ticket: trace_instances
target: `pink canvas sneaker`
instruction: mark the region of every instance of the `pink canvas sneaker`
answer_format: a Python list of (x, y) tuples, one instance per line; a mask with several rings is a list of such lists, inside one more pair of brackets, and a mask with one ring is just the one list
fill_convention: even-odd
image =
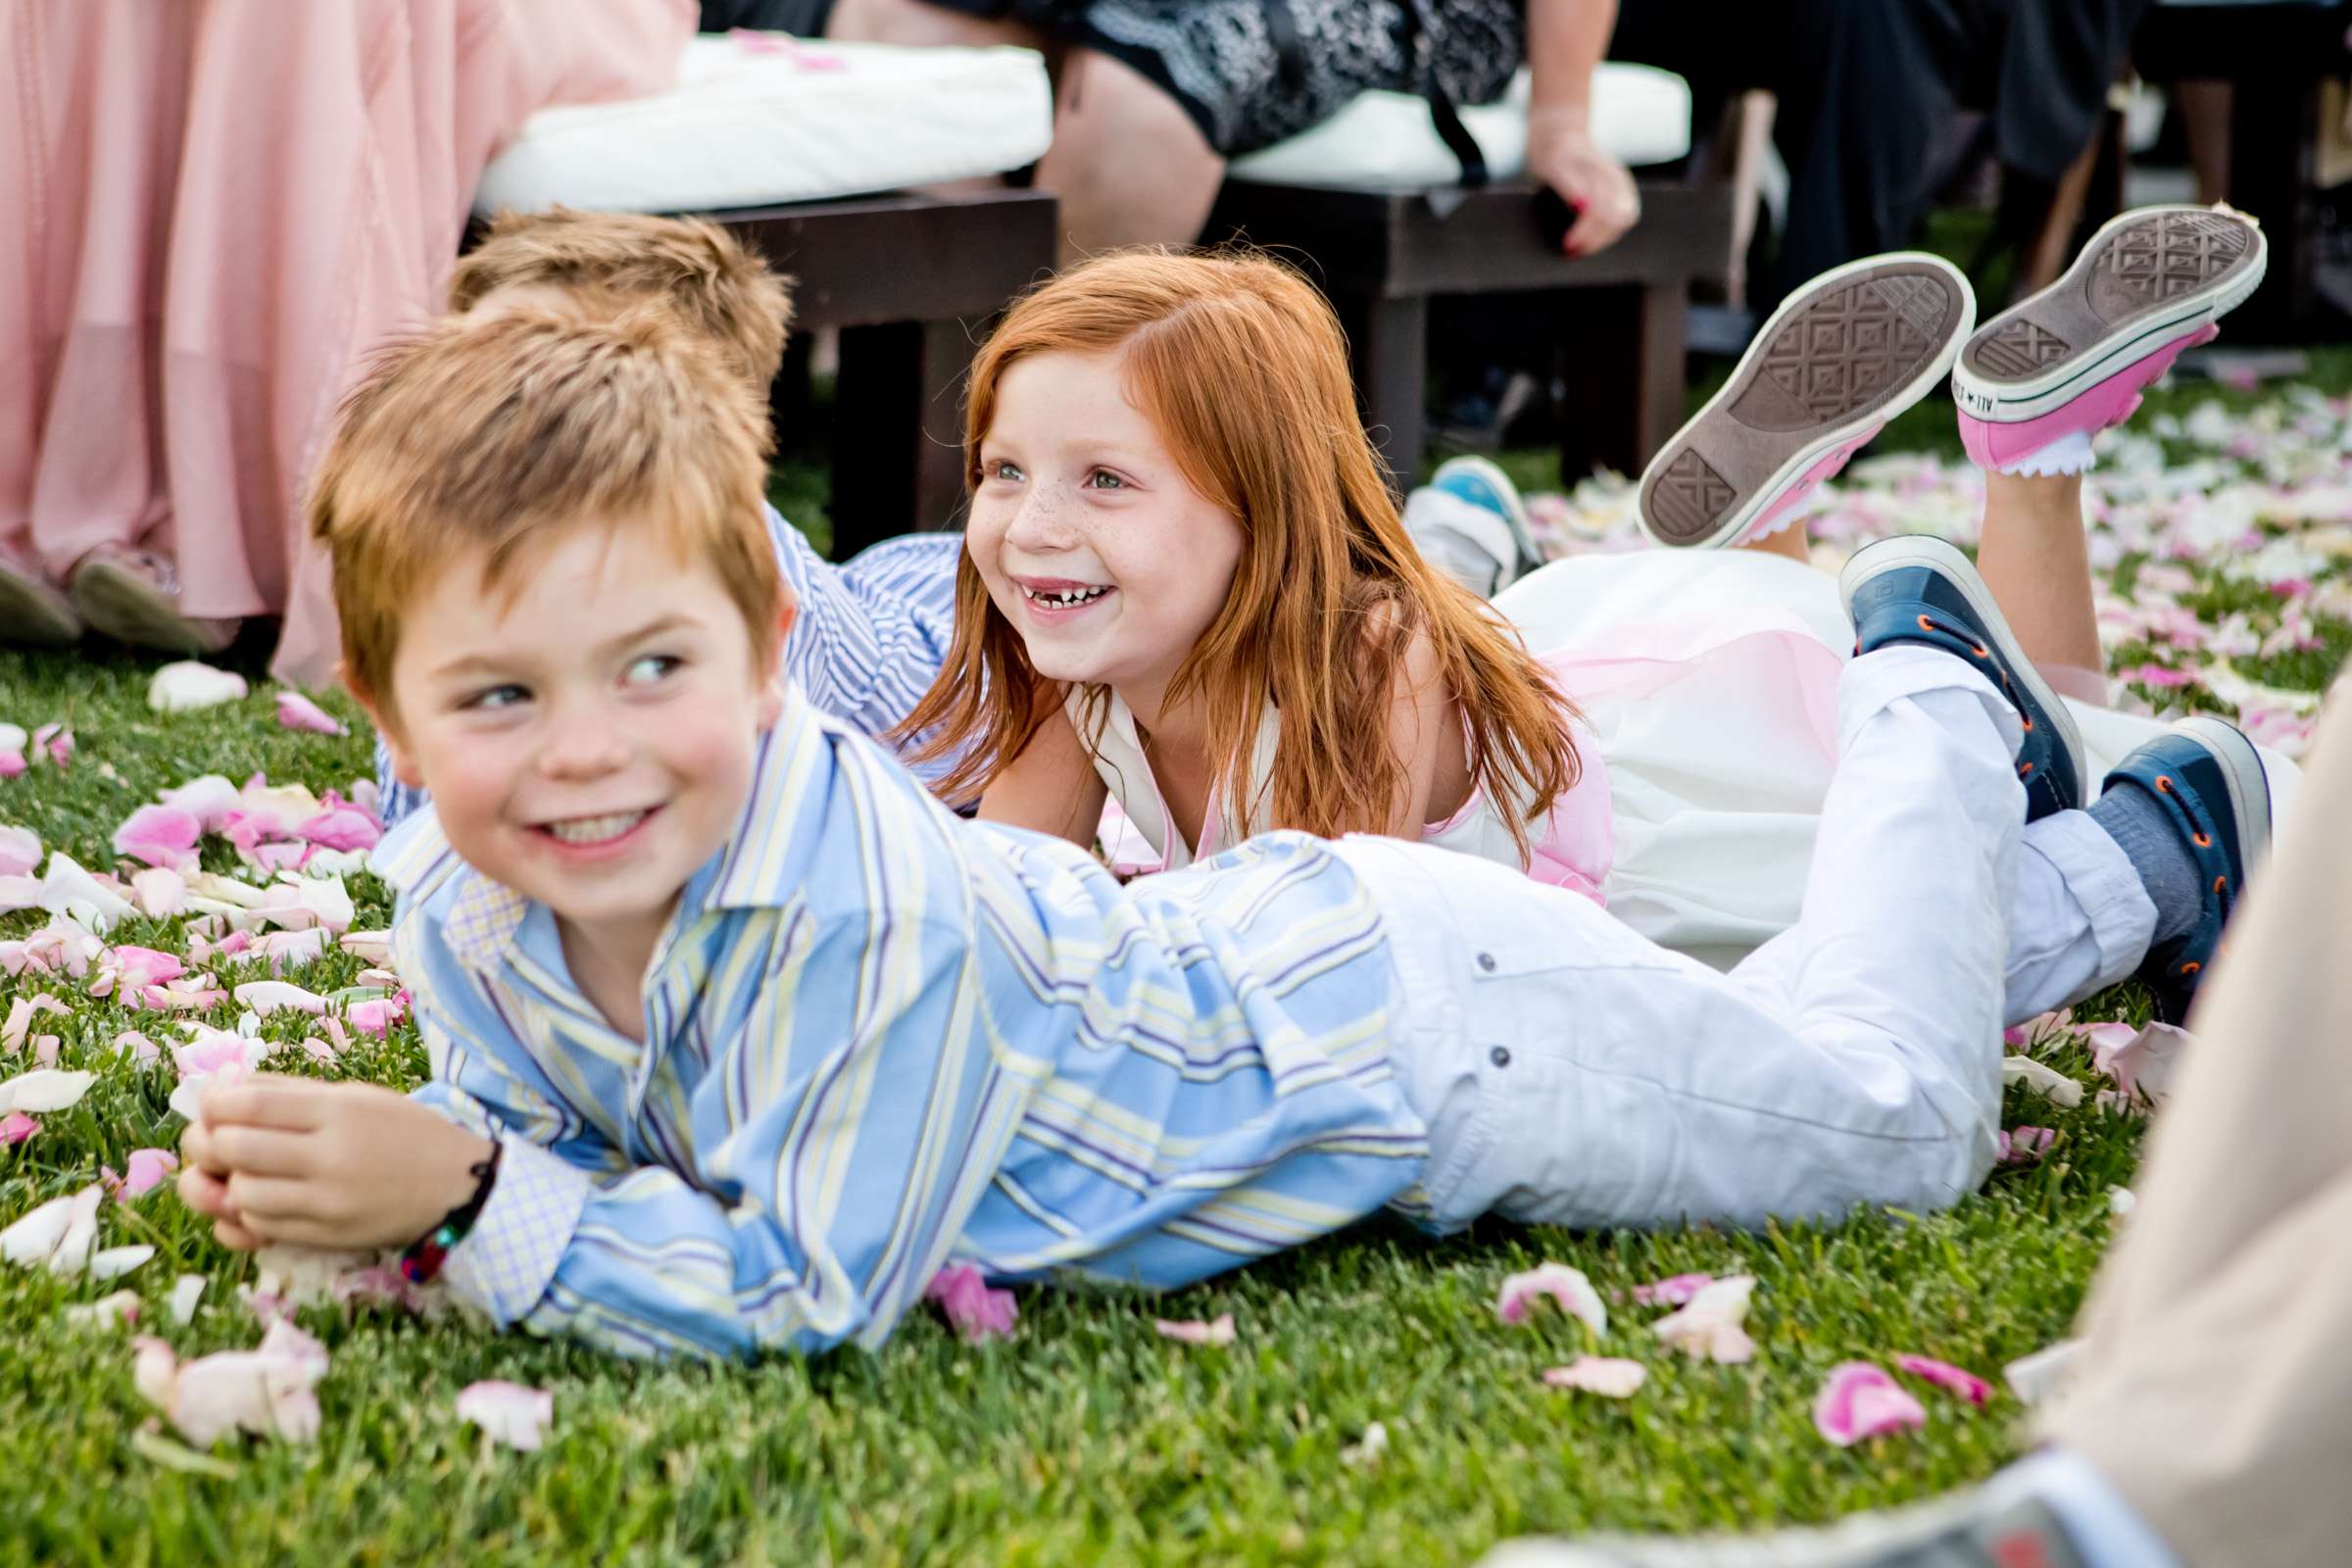
[(2256, 221), (2226, 207), (2152, 207), (2126, 213), (2104, 224), (2057, 282), (1990, 320), (1967, 342), (1953, 370), (1952, 387), (1964, 445), (1975, 463), (1993, 470), (2013, 464), (2066, 435), (2101, 430), (2129, 419), (2144, 389), (2162, 376), (2181, 351), (2217, 335), (2216, 320), (2249, 297), (2264, 275), (2268, 247)]
[(1923, 397), (1942, 379), (1974, 324), (1975, 299), (1966, 275), (1949, 262), (1925, 253), (1895, 253), (1863, 259), (1824, 273), (1790, 296), (1766, 321), (1724, 388), (1659, 452), (1643, 472), (1638, 508), (1645, 529), (1663, 546), (1711, 548), (1766, 535), (1791, 519), (1796, 504), (1837, 470), (1891, 417)]

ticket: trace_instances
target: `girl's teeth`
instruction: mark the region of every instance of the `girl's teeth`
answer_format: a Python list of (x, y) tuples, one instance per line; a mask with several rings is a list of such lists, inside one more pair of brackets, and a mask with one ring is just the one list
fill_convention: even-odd
[(593, 845), (616, 839), (634, 828), (649, 813), (641, 810), (566, 820), (547, 824), (548, 831), (562, 842), (577, 846)]
[(1032, 601), (1054, 606), (1066, 607), (1091, 602), (1108, 591), (1106, 587), (1091, 587), (1082, 589), (1060, 590), (1023, 590)]

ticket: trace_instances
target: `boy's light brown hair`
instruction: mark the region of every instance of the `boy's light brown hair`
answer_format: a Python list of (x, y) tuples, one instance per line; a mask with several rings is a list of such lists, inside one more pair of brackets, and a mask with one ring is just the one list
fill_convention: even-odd
[(545, 286), (571, 292), (598, 292), (619, 305), (650, 298), (662, 300), (729, 352), (761, 395), (779, 371), (792, 314), (789, 283), (770, 270), (762, 258), (720, 225), (705, 220), (586, 212), (557, 207), (543, 213), (498, 213), (479, 245), (459, 259), (448, 289), (449, 309), (464, 314), (495, 291), (515, 286)]
[(652, 528), (683, 563), (700, 561), (713, 569), (742, 612), (761, 667), (774, 656), (783, 589), (762, 508), (768, 431), (764, 406), (712, 342), (665, 306), (647, 302), (611, 316), (561, 307), (447, 318), (380, 356), (345, 403), (314, 483), (308, 517), (314, 538), (329, 552), (348, 684), (391, 716), (391, 671), (399, 647), (403, 610), (440, 570), (477, 568), (491, 597), (575, 528)]

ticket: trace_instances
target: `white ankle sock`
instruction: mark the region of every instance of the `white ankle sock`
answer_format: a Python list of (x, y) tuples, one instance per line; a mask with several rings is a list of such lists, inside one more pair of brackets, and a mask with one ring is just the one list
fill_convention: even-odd
[(1998, 471), (2006, 474), (2024, 476), (2059, 476), (2082, 473), (2092, 468), (2096, 461), (2088, 431), (2075, 431), (2009, 464), (2001, 465)]
[(1993, 1504), (2023, 1494), (2032, 1495), (2055, 1513), (2089, 1568), (2184, 1568), (2180, 1560), (2154, 1529), (2090, 1463), (2070, 1449), (2055, 1446), (2042, 1449), (1997, 1473), (1986, 1485), (1984, 1495)]

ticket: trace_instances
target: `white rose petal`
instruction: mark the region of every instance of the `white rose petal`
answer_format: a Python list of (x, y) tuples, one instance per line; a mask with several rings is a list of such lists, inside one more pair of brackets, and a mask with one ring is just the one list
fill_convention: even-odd
[(169, 663), (159, 668), (151, 679), (147, 696), (150, 709), (164, 712), (194, 710), (240, 699), (248, 695), (248, 685), (243, 677), (197, 662), (187, 661)]

